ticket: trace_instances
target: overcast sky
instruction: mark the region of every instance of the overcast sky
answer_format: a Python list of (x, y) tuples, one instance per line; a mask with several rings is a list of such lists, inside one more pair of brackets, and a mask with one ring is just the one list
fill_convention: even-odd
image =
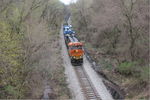
[(72, 2), (76, 2), (78, 0), (59, 0), (62, 2), (67, 5), (71, 3)]

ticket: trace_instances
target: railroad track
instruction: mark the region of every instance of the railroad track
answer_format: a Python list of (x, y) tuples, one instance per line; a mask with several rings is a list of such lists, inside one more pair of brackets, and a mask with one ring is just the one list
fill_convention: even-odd
[(91, 82), (87, 74), (83, 68), (82, 66), (75, 66), (74, 69), (75, 67), (75, 71), (79, 80), (82, 90), (83, 93), (86, 99), (87, 100), (101, 100), (100, 96), (98, 94), (96, 89)]

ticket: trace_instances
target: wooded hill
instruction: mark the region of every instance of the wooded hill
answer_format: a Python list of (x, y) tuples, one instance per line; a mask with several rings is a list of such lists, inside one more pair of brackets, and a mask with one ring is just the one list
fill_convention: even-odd
[(100, 67), (100, 71), (104, 74), (110, 79), (114, 82), (118, 84), (122, 88), (123, 88), (126, 93), (126, 99), (148, 98), (149, 72), (149, 24), (150, 16), (149, 9), (150, 5), (149, 4), (149, 0), (80, 0), (75, 4), (69, 5), (72, 10), (72, 23), (76, 30), (81, 40), (84, 40), (85, 46), (90, 53), (93, 57), (93, 59), (97, 62)]
[[(65, 80), (64, 69), (61, 64), (60, 53), (59, 55), (60, 49), (57, 41), (58, 39), (58, 35), (60, 28), (62, 22), (64, 17), (63, 13), (64, 11), (64, 5), (58, 0), (0, 0), (0, 99), (22, 99), (26, 98), (27, 99), (31, 98), (38, 99), (42, 98), (43, 93), (45, 84), (50, 84), (53, 93), (51, 93), (51, 98), (64, 98), (69, 99), (69, 93), (67, 87), (66, 81)], [(57, 56), (54, 58), (52, 57)]]

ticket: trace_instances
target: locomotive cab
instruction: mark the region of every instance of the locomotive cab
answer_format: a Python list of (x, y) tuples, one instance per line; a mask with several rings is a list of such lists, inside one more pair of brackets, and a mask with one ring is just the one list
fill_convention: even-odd
[(76, 42), (72, 43), (72, 42), (68, 44), (69, 56), (70, 56), (72, 65), (82, 65), (83, 61), (83, 55), (84, 53), (83, 48), (83, 44), (79, 42)]

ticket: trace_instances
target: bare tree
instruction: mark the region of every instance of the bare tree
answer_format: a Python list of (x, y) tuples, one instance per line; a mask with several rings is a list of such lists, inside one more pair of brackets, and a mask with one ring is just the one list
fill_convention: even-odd
[(124, 24), (126, 27), (127, 32), (130, 39), (130, 44), (129, 51), (130, 49), (131, 60), (134, 61), (135, 59), (136, 54), (134, 53), (136, 53), (135, 49), (136, 43), (136, 41), (139, 37), (138, 31), (134, 26), (134, 21), (133, 23), (134, 19), (134, 15), (135, 17), (133, 9), (134, 10), (136, 9), (134, 9), (136, 2), (136, 0), (121, 0), (121, 5), (122, 5), (121, 9), (122, 7), (122, 12), (126, 19), (125, 23)]
[(2, 14), (2, 12), (6, 10), (4, 9), (8, 9), (6, 8), (10, 6), (9, 5), (13, 3), (14, 0), (1, 0), (0, 3), (0, 11)]

